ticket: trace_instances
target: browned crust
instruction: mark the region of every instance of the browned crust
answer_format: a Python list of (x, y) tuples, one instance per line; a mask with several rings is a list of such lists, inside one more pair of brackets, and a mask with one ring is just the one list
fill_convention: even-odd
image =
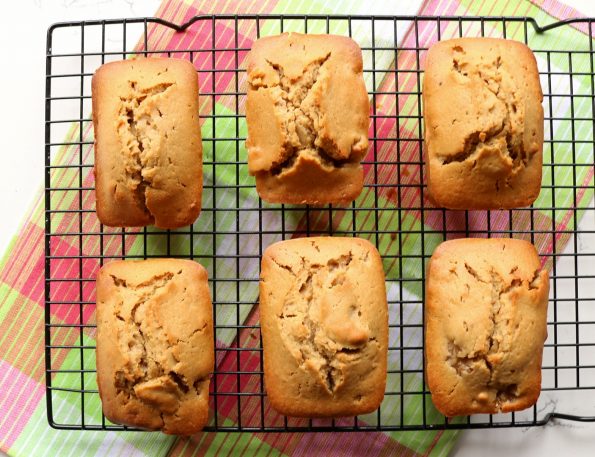
[(543, 109), (541, 105), (543, 98), (535, 57), (527, 46), (517, 41), (489, 38), (460, 38), (436, 43), (428, 50), (423, 87), (426, 171), (429, 197), (435, 205), (453, 209), (495, 209), (531, 206), (539, 194), (541, 186), (543, 138)]
[(167, 434), (188, 435), (201, 431), (208, 419), (209, 377), (214, 367), (214, 353), (212, 311), (206, 270), (196, 262), (176, 259), (153, 259), (140, 261), (114, 261), (103, 266), (97, 276), (97, 381), (104, 414), (111, 422), (153, 430), (160, 430)]
[(98, 219), (105, 225), (120, 227), (155, 225), (162, 228), (175, 228), (193, 223), (200, 213), (202, 193), (202, 147), (198, 114), (198, 81), (193, 65), (186, 60), (162, 58), (139, 58), (103, 64), (95, 73), (92, 80), (93, 119), (95, 138), (95, 181)]
[(518, 411), (535, 404), (540, 394), (543, 344), (547, 336), (546, 324), (549, 284), (548, 273), (542, 269), (535, 247), (529, 242), (513, 239), (458, 239), (442, 243), (435, 251), (429, 263), (426, 284), (425, 321), (426, 378), (435, 407), (446, 416)]
[(271, 245), (263, 254), (260, 290), (260, 311), (264, 356), (264, 372), (267, 395), (274, 409), (285, 415), (303, 417), (326, 417), (349, 416), (371, 412), (378, 408), (383, 399), (386, 381), (388, 334), (388, 317), (384, 273), (380, 257), (375, 247), (365, 240), (354, 238), (333, 238), (315, 237), (289, 240)]
[[(335, 204), (347, 204), (359, 195), (363, 187), (363, 168), (358, 165), (345, 167), (338, 169), (329, 169), (321, 168), (319, 163), (305, 156), (297, 160), (298, 164), (288, 173), (282, 177), (277, 176), (266, 173), (256, 173), (256, 186), (258, 194), (266, 201), (272, 203), (305, 204), (322, 205), (328, 203), (330, 198)], [(325, 194), (322, 183), (328, 190)]]
[(363, 78), (361, 49), (351, 38), (331, 35), (305, 35), (294, 33), (287, 33), (260, 39), (255, 42), (247, 58), (248, 90), (246, 113), (248, 128), (247, 145), (249, 172), (256, 177), (257, 191), (263, 200), (274, 203), (344, 204), (354, 200), (363, 189), (363, 172), (360, 162), (368, 147), (369, 101)]

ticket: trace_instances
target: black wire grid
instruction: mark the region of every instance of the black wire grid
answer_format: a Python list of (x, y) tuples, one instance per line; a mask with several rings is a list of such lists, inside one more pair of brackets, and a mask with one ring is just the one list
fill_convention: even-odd
[[(194, 259), (207, 267), (215, 313), (215, 335), (220, 342), (216, 350), (217, 367), (211, 380), (211, 415), (207, 431), (406, 430), (542, 425), (554, 418), (595, 421), (594, 405), (573, 407), (573, 398), (591, 398), (595, 385), (595, 245), (593, 193), (593, 130), (595, 110), (593, 19), (571, 20), (541, 28), (533, 19), (509, 17), (460, 17), (260, 16), (197, 16), (181, 27), (155, 18), (59, 23), (48, 30), (46, 79), (45, 194), (45, 357), (48, 422), (57, 429), (129, 429), (109, 423), (102, 415), (95, 379), (95, 274), (104, 261), (116, 258), (180, 257)], [(311, 420), (281, 417), (270, 410), (263, 383), (261, 342), (256, 306), (260, 255), (271, 241), (318, 234), (361, 236), (375, 242), (384, 260), (390, 311), (389, 370), (384, 404), (378, 412), (354, 418)], [(547, 340), (544, 351), (542, 396), (536, 406), (520, 413), (476, 416), (447, 420), (434, 409), (423, 379), (423, 286), (425, 265), (438, 241), (459, 237), (517, 237), (534, 241), (551, 274)], [(346, 34), (368, 37), (361, 41), (372, 110), (366, 184), (362, 196), (347, 208), (269, 205), (257, 200), (253, 180), (247, 176), (244, 109), (245, 69), (240, 64), (250, 47), (241, 40), (290, 30), (333, 33), (337, 28)], [(420, 87), (427, 44), (455, 36), (520, 36), (532, 48), (537, 58), (545, 99), (544, 178), (541, 197), (532, 208), (509, 211), (450, 211), (434, 208), (425, 198)], [(174, 231), (161, 231), (154, 228), (116, 229), (100, 226), (94, 211), (90, 78), (101, 63), (131, 57), (137, 53), (191, 59), (198, 68), (201, 89), (205, 182), (202, 214), (193, 226)], [(166, 32), (180, 37), (194, 29), (210, 37), (211, 45), (201, 48), (152, 49), (152, 37)], [(219, 78), (230, 78), (227, 91), (217, 90)], [(377, 69), (377, 62), (388, 55), (394, 63)], [(544, 49), (544, 38), (553, 35), (561, 39)], [(225, 40), (220, 25), (236, 33)]]

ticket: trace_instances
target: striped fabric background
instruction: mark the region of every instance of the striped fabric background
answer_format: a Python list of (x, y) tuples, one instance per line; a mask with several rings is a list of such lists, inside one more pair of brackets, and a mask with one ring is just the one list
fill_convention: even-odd
[[(57, 455), (270, 455), (352, 454), (381, 455), (447, 455), (457, 437), (456, 432), (424, 432), (313, 434), (202, 433), (190, 438), (178, 439), (155, 433), (56, 431), (47, 426), (45, 405), (43, 343), (44, 260), (43, 255), (44, 228), (43, 195), (38, 198), (0, 264), (0, 448), (14, 456)], [(556, 236), (545, 233), (534, 238), (541, 254), (562, 251), (570, 238), (569, 231), (578, 224), (571, 211), (538, 211), (549, 206), (553, 198), (561, 208), (586, 207), (593, 199), (593, 166), (578, 168), (578, 175), (548, 175), (550, 168), (545, 168), (544, 188), (536, 204), (535, 229), (555, 230)], [(386, 1), (377, 11), (360, 1), (342, 2), (340, 8), (319, 0), (259, 0), (219, 3), (204, 1), (165, 0), (155, 15), (180, 24), (196, 14), (227, 13), (331, 13), (351, 14), (390, 13), (391, 5)], [(419, 15), (514, 15), (535, 17), (540, 24), (577, 14), (556, 2), (443, 0), (422, 2)], [(398, 126), (390, 117), (377, 120), (376, 130), (402, 139), (401, 160), (413, 162), (419, 151), (414, 143), (405, 140), (418, 138), (420, 128), (415, 117), (407, 118), (419, 109), (411, 97), (379, 96), (376, 100), (377, 113), (403, 116)], [(87, 236), (82, 244), (61, 236), (51, 246), (52, 256), (95, 255), (100, 251), (117, 257), (123, 249), (129, 255), (144, 255), (142, 237), (127, 235), (122, 249), (120, 234), (109, 237)], [(99, 228), (93, 212), (94, 194), (83, 190), (80, 203), (77, 192), (55, 192), (50, 196), (53, 209), (83, 208), (89, 210), (82, 219), (65, 213), (53, 216), (52, 224), (55, 234), (76, 231), (97, 232)], [(423, 225), (430, 231), (461, 226), (455, 215), (447, 221), (437, 214), (423, 219), (417, 210), (404, 211), (401, 220), (364, 218), (357, 229), (365, 233), (378, 224), (378, 228), (398, 227), (404, 233), (416, 232)], [(94, 300), (94, 284), (90, 280), (80, 289), (67, 282), (53, 285), (49, 299), (65, 302), (51, 306), (52, 322), (78, 323), (81, 318), (79, 308), (68, 305), (68, 300)], [(82, 142), (81, 147), (64, 146), (53, 159), (55, 164), (77, 163), (80, 153), (85, 164), (92, 164), (92, 125), (88, 122), (71, 126), (64, 142)], [(163, 28), (150, 28), (149, 48), (196, 49), (211, 41), (211, 30), (199, 28), (181, 37)], [(235, 122), (206, 118), (202, 126), (206, 163), (236, 160), (235, 142), (218, 143), (216, 158), (208, 145), (214, 131), (237, 135)], [(212, 237), (197, 245), (186, 236), (174, 236), (169, 246), (156, 235), (148, 254), (188, 252), (189, 242), (195, 256), (226, 253), (227, 248)], [(75, 261), (56, 259), (51, 267), (55, 277), (69, 278), (82, 272), (82, 278), (93, 278), (100, 263), (94, 259)], [(204, 207), (217, 207), (232, 199), (234, 208), (255, 205), (253, 191), (218, 190), (205, 193)], [(382, 92), (415, 90), (415, 77), (398, 77), (389, 70), (383, 78), (367, 75), (367, 87)], [(419, 236), (393, 237), (388, 232), (377, 239), (383, 253), (414, 254), (419, 251)], [(52, 352), (52, 366), (62, 370), (95, 369), (92, 349), (85, 354), (85, 366), (81, 367), (78, 349)], [(55, 419), (80, 421), (80, 394), (53, 394)], [(66, 168), (52, 174), (52, 187), (93, 187), (91, 168), (79, 175), (76, 170)], [(252, 184), (244, 166), (232, 171), (214, 164), (204, 173), (207, 184), (215, 177), (223, 184)], [(572, 160), (593, 164), (593, 153), (585, 146), (571, 152), (563, 147), (544, 151), (545, 162), (567, 163)], [(80, 337), (78, 331), (66, 327), (52, 334), (52, 343), (95, 346), (92, 328)], [(388, 187), (378, 192), (378, 203), (372, 190), (367, 189), (358, 200), (358, 206), (394, 207), (397, 196)], [(236, 214), (217, 215), (217, 220), (199, 217), (194, 231), (210, 233), (215, 225), (220, 229), (236, 230)], [(384, 264), (387, 275), (422, 278), (422, 266), (417, 262), (399, 264), (390, 256)], [(230, 97), (221, 96), (214, 105), (209, 97), (201, 103), (201, 114), (234, 114), (237, 108)], [(563, 46), (589, 30), (579, 26), (541, 39), (545, 46)], [(102, 412), (96, 395), (85, 398), (86, 423), (97, 423)], [(234, 424), (237, 406), (232, 399), (219, 405), (220, 423)], [(401, 167), (400, 182), (419, 185), (420, 169), (414, 164)], [(349, 212), (334, 211), (332, 224), (338, 231), (353, 229)], [(438, 39), (434, 25), (421, 23), (417, 34), (421, 43), (428, 44)], [(404, 208), (419, 208), (421, 199), (414, 186), (399, 197)], [(394, 68), (394, 52), (379, 52), (373, 55), (375, 68)], [(216, 264), (218, 275), (235, 277), (239, 265), (223, 259)], [(491, 229), (507, 228), (510, 223), (507, 212), (494, 212), (489, 222)], [(221, 79), (201, 81), (204, 86), (232, 90), (235, 83), (223, 73)], [(396, 64), (399, 69), (416, 68), (415, 53), (401, 52)], [(79, 374), (54, 378), (55, 385), (81, 387)], [(395, 144), (377, 144), (378, 161), (391, 160)], [(240, 265), (241, 277), (258, 278), (258, 261)], [(299, 213), (284, 222), (286, 231), (305, 226), (304, 214)], [(399, 39), (403, 47), (415, 45), (415, 32), (410, 28), (400, 31)], [(581, 186), (577, 193), (561, 190), (554, 196), (548, 186), (554, 179), (557, 187), (564, 183)], [(378, 166), (376, 179), (384, 183), (396, 179), (389, 167)], [(279, 213), (269, 212), (263, 221), (263, 229), (279, 227)], [(218, 310), (217, 322), (235, 324), (237, 313)], [(484, 213), (472, 216), (469, 225), (485, 230), (488, 224)], [(230, 344), (235, 335), (235, 329), (217, 334), (220, 347)], [(569, 107), (562, 101), (547, 108), (561, 117), (568, 116)], [(388, 421), (398, 416), (399, 404), (382, 404)], [(240, 35), (240, 46), (249, 48), (255, 31), (246, 29)], [(216, 289), (217, 300), (234, 299), (238, 290)], [(227, 28), (217, 29), (218, 46), (234, 38)], [(587, 102), (573, 106), (575, 115), (593, 116)], [(222, 70), (236, 66), (233, 53), (215, 64)], [(545, 126), (556, 129), (557, 138), (571, 138), (568, 125)], [(362, 46), (370, 45), (371, 39), (364, 29), (353, 33)], [(405, 293), (420, 300), (419, 282), (412, 281)], [(240, 319), (256, 324), (259, 316), (246, 307)], [(241, 294), (257, 299), (257, 282), (253, 280)], [(248, 218), (242, 222), (242, 230), (259, 229), (259, 220)], [(240, 245), (241, 252), (257, 254), (249, 236)], [(424, 240), (429, 251), (442, 240), (440, 235), (429, 235)], [(82, 322), (94, 323), (93, 307), (84, 307)], [(94, 374), (84, 375), (85, 388), (96, 389)], [(394, 42), (396, 37), (379, 29), (376, 39)], [(329, 225), (328, 212), (320, 212), (317, 224), (322, 227)], [(419, 402), (405, 411), (410, 417), (419, 419)], [(420, 390), (422, 379), (407, 378), (411, 390)], [(234, 360), (218, 359), (219, 367), (235, 369)], [(411, 309), (404, 319), (417, 320), (419, 309)], [(246, 357), (243, 368), (255, 367), (259, 361)], [(591, 83), (587, 77), (576, 81), (576, 90)], [(562, 93), (568, 81), (553, 81)], [(508, 37), (523, 39), (520, 27)], [(373, 183), (375, 176), (367, 169), (366, 183)], [(421, 359), (409, 360), (410, 368), (419, 367)], [(198, 69), (202, 63), (195, 56), (181, 55), (194, 60)], [(471, 35), (479, 33), (470, 26), (463, 33)], [(588, 69), (587, 59), (574, 63)], [(276, 33), (265, 25), (261, 34)], [(246, 348), (256, 343), (245, 337)], [(457, 33), (452, 30), (444, 30), (443, 36)], [(398, 292), (388, 290), (394, 301)], [(565, 62), (553, 61), (563, 69)], [(249, 402), (242, 407), (256, 408)], [(143, 49), (142, 39), (136, 49)], [(274, 412), (267, 412), (275, 422)]]

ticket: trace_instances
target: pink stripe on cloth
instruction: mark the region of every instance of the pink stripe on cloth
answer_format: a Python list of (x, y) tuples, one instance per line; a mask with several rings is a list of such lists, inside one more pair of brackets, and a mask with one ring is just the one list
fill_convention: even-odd
[[(201, 67), (214, 68), (217, 73), (215, 77), (211, 72), (205, 77), (201, 77), (201, 93), (208, 93), (213, 91), (213, 77), (214, 79), (215, 92), (219, 94), (229, 91), (229, 87), (236, 75), (236, 71), (229, 71), (235, 69), (235, 52), (224, 50), (235, 46), (235, 35), (233, 30), (221, 23), (217, 23), (215, 27), (215, 32), (216, 40), (214, 45), (219, 51), (214, 52), (214, 61), (210, 59), (204, 61), (200, 61), (200, 56), (196, 56), (194, 62), (199, 64)], [(253, 41), (247, 38), (239, 35), (239, 47), (245, 46), (250, 47)], [(227, 96), (218, 94), (215, 98), (218, 102)], [(212, 46), (213, 42), (205, 41), (208, 46)], [(206, 34), (211, 36), (211, 27)], [(227, 95), (229, 97), (235, 99), (235, 97)], [(239, 60), (239, 64), (243, 63)]]
[[(216, 21), (213, 30), (213, 22), (209, 20), (201, 20), (190, 26), (187, 32), (173, 33), (167, 46), (167, 50), (197, 50), (193, 54), (193, 62), (198, 70), (210, 70), (214, 68), (217, 73), (215, 81), (213, 81), (213, 75), (209, 73), (200, 74), (200, 94), (213, 94), (213, 87), (219, 95), (214, 98), (218, 101), (226, 96), (221, 94), (227, 91), (235, 78), (236, 72), (231, 70), (235, 69), (236, 52), (229, 48), (250, 48), (254, 40), (242, 34), (238, 25), (237, 44), (234, 21)], [(201, 12), (198, 9), (190, 7), (185, 13), (183, 23)], [(237, 60), (241, 67), (247, 51), (238, 51)], [(177, 58), (190, 58), (190, 52), (176, 53), (172, 55)], [(205, 53), (199, 49), (217, 49), (214, 53), (208, 52), (209, 57), (205, 59)]]
[[(443, 16), (454, 15), (459, 7), (459, 1), (432, 0), (426, 0), (420, 10), (420, 15), (439, 15)], [(411, 31), (411, 35), (415, 36), (415, 33), (412, 27)], [(478, 4), (485, 2), (477, 2)]]
[(43, 239), (43, 229), (29, 220), (21, 230), (19, 238), (13, 249), (13, 252), (26, 253), (29, 255), (11, 256), (1, 274), (0, 279), (22, 295), (37, 303), (42, 304), (44, 289), (43, 290), (44, 278)]
[[(1, 359), (0, 361), (0, 379), (7, 379), (11, 381), (3, 383), (0, 393), (0, 440), (0, 447), (7, 450), (11, 447), (26, 425), (44, 395), (44, 387), (24, 374), (20, 371)], [(16, 385), (18, 392), (13, 391)], [(8, 414), (12, 410), (15, 414)], [(25, 395), (19, 394), (26, 391)]]
[[(82, 323), (87, 323), (93, 314), (94, 306), (82, 306), (82, 315), (81, 317), (78, 302), (93, 302), (95, 298), (95, 275), (99, 268), (99, 260), (95, 258), (77, 258), (80, 254), (79, 246), (74, 246), (61, 237), (52, 237), (50, 251), (50, 256), (67, 257), (74, 257), (51, 259), (50, 266), (53, 281), (50, 283), (49, 300), (62, 302), (58, 304), (50, 304), (50, 313), (59, 319), (61, 323), (70, 324), (80, 324), (82, 319)], [(76, 279), (84, 279), (82, 286)]]

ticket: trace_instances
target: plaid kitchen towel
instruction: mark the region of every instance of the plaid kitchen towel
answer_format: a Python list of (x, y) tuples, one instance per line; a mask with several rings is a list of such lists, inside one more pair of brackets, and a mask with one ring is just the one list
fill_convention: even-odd
[[(402, 27), (395, 31), (392, 20), (371, 30), (368, 21), (354, 22), (350, 31), (344, 22), (312, 21), (307, 32), (352, 34), (364, 50), (364, 67), (377, 69), (365, 74), (368, 91), (375, 91), (373, 128), (374, 146), (366, 160), (378, 164), (366, 167), (366, 188), (356, 202), (357, 216), (350, 210), (301, 210), (282, 212), (264, 204), (265, 211), (249, 211), (260, 206), (247, 171), (244, 146), (233, 139), (246, 136), (245, 121), (235, 115), (243, 112), (243, 99), (232, 95), (246, 82), (244, 73), (234, 79), (234, 68), (243, 66), (246, 51), (201, 52), (205, 49), (249, 48), (256, 35), (255, 22), (237, 23), (231, 20), (197, 24), (183, 34), (152, 24), (135, 49), (169, 49), (176, 57), (191, 59), (198, 70), (217, 68), (216, 77), (207, 71), (201, 74), (201, 113), (205, 168), (204, 212), (194, 225), (192, 234), (176, 230), (168, 236), (151, 228), (138, 233), (105, 229), (102, 236), (94, 213), (92, 127), (88, 120), (73, 124), (52, 158), (50, 216), (53, 236), (50, 243), (52, 282), (46, 293), (51, 301), (49, 322), (53, 324), (51, 338), (52, 385), (61, 388), (52, 393), (53, 418), (59, 424), (101, 424), (101, 406), (96, 392), (94, 350), (94, 276), (99, 266), (99, 256), (185, 255), (189, 253), (219, 279), (212, 290), (217, 307), (217, 343), (222, 349), (232, 344), (248, 350), (259, 345), (250, 328), (259, 321), (252, 304), (257, 301), (260, 247), (299, 231), (357, 232), (379, 245), (388, 278), (408, 278), (399, 289), (397, 282), (388, 286), (392, 323), (420, 322), (424, 254), (430, 253), (442, 239), (443, 229), (536, 231), (533, 239), (545, 261), (564, 249), (578, 223), (574, 209), (589, 205), (593, 197), (593, 153), (586, 141), (568, 145), (578, 135), (568, 121), (546, 123), (546, 136), (560, 141), (545, 145), (544, 163), (582, 163), (591, 166), (567, 167), (552, 177), (551, 167), (544, 167), (543, 188), (532, 215), (510, 218), (507, 212), (471, 212), (467, 220), (457, 212), (421, 212), (418, 81), (416, 73), (425, 54), (414, 51), (439, 39), (434, 22), (399, 23)], [(447, 455), (456, 437), (456, 432), (280, 433), (202, 433), (184, 440), (153, 433), (54, 430), (47, 425), (44, 380), (44, 194), (40, 196), (0, 264), (0, 447), (11, 455), (99, 455), (306, 454)], [(219, 3), (203, 1), (165, 0), (155, 15), (178, 24), (198, 14), (227, 13), (389, 14), (397, 7), (386, 2), (376, 8), (358, 1), (342, 2), (339, 8), (320, 0), (259, 0)], [(556, 2), (439, 0), (422, 2), (419, 15), (528, 16), (543, 24), (576, 14)], [(554, 79), (541, 82), (555, 94), (591, 90), (589, 55), (571, 61), (576, 78), (555, 76), (569, 71), (562, 54), (548, 60)], [(382, 423), (418, 424), (436, 414), (417, 394), (402, 403), (399, 396), (388, 396), (382, 406)], [(388, 361), (408, 374), (389, 377), (387, 389), (394, 391), (422, 392), (421, 352), (414, 356)], [(216, 423), (232, 426), (252, 413), (258, 424), (260, 399), (218, 398)], [(581, 25), (530, 38), (543, 49), (572, 49), (571, 42), (585, 42), (591, 30)], [(552, 97), (545, 114), (554, 119), (593, 118), (588, 97), (570, 102), (568, 97)], [(239, 359), (234, 353), (218, 352), (218, 371), (259, 370), (258, 353), (247, 350)], [(447, 23), (440, 37), (480, 34), (477, 23)], [(249, 378), (245, 383), (233, 376), (219, 378), (220, 389), (256, 389)], [(507, 37), (521, 40), (533, 30), (520, 23), (507, 28)], [(279, 22), (262, 20), (260, 35), (279, 33)], [(267, 424), (282, 425), (284, 420), (266, 409)], [(302, 21), (285, 21), (284, 30), (304, 30)], [(407, 346), (421, 346), (421, 333), (409, 334)], [(398, 194), (388, 185), (375, 188), (370, 184), (389, 184), (398, 179), (402, 185)], [(400, 146), (398, 175), (394, 169), (396, 138)], [(495, 27), (482, 30), (487, 35), (502, 36), (502, 29)], [(404, 345), (399, 334), (391, 335), (391, 346)], [(230, 244), (223, 234), (241, 232)], [(373, 424), (377, 416), (361, 416), (363, 422)], [(390, 47), (399, 42), (403, 50), (396, 54)], [(230, 286), (237, 277), (252, 279)], [(398, 205), (403, 211), (380, 211)], [(397, 10), (404, 14), (415, 14), (419, 5), (412, 11)], [(122, 58), (121, 54), (108, 56), (106, 60)], [(246, 324), (241, 333), (233, 327)], [(414, 304), (397, 308), (398, 302)], [(546, 63), (537, 56), (540, 68)], [(552, 201), (559, 210), (551, 211)]]

